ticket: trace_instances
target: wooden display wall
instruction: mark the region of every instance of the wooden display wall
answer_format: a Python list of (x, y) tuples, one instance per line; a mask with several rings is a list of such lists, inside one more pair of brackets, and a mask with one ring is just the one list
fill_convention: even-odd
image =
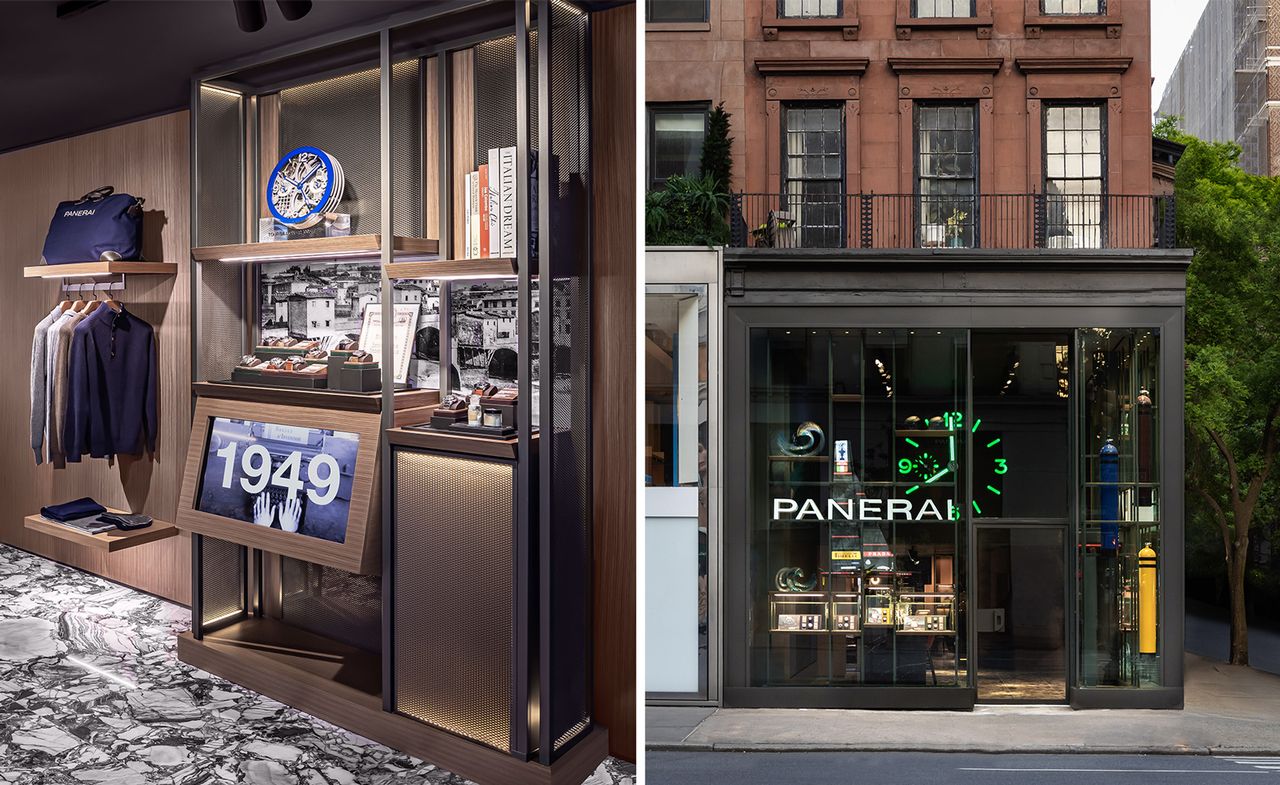
[(593, 256), (592, 287), (593, 487), (594, 611), (593, 618), (595, 719), (610, 730), (610, 754), (627, 760), (636, 761), (636, 492), (635, 395), (636, 240), (635, 45), (636, 7), (632, 4), (592, 15), (593, 82)]
[[(185, 534), (110, 554), (25, 529), (22, 518), (48, 505), (89, 495), (106, 506), (143, 512), (166, 522), (174, 519), (191, 420), (189, 308), (189, 114), (182, 111), (0, 155), (0, 268), (8, 301), (0, 313), (0, 329), (8, 338), (3, 356), (9, 372), (0, 376), (0, 397), (9, 415), (0, 419), (0, 470), (5, 478), (6, 514), (0, 517), (0, 541), (184, 604), (190, 603), (190, 540)], [(130, 311), (156, 327), (159, 356), (159, 441), (155, 457), (123, 458), (114, 463), (88, 458), (63, 470), (35, 464), (29, 436), (29, 373), (32, 330), (60, 298), (60, 279), (23, 278), (22, 267), (38, 264), (45, 236), (56, 205), (104, 185), (144, 198), (144, 259), (179, 263), (177, 276), (129, 275), (126, 292), (114, 294)]]

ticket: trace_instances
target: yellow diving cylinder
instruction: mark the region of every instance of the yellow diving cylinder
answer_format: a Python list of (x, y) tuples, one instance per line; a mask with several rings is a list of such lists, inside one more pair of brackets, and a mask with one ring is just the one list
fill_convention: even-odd
[(1157, 555), (1149, 542), (1138, 552), (1139, 614), (1139, 654), (1157, 654)]

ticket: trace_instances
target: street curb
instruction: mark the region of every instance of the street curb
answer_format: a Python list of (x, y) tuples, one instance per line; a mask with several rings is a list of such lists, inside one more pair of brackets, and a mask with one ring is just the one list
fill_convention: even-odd
[(1064, 745), (1051, 745), (1035, 747), (1001, 748), (986, 747), (979, 745), (909, 745), (809, 744), (740, 743), (667, 742), (646, 744), (646, 752), (730, 752), (755, 753), (951, 753), (1017, 755), (1058, 755), (1065, 754), (1088, 755), (1175, 755), (1198, 756), (1280, 756), (1280, 748), (1218, 748), (1171, 746), (1111, 747)]

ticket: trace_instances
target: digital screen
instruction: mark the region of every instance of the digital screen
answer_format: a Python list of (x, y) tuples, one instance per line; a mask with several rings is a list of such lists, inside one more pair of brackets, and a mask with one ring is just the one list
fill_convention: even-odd
[(196, 509), (205, 513), (339, 543), (345, 541), (359, 437), (356, 433), (218, 417), (213, 417), (210, 424)]

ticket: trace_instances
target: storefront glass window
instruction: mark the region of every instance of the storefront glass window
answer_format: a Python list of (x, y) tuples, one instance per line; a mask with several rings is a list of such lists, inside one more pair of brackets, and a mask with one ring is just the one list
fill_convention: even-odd
[(646, 546), (647, 550), (646, 609), (650, 648), (646, 651), (648, 692), (705, 697), (708, 677), (708, 512), (708, 294), (706, 285), (649, 286), (646, 297), (645, 362), (645, 404)]
[(967, 684), (966, 616), (957, 598), (964, 596), (964, 553), (969, 516), (964, 506), (968, 428), (965, 403), (968, 374), (967, 333), (961, 330), (767, 328), (751, 331), (750, 449), (751, 537), (751, 677), (754, 685), (866, 685), (963, 686)]
[(1161, 390), (1158, 370), (1159, 330), (1094, 328), (1079, 331), (1080, 491), (1081, 524), (1076, 538), (1081, 560), (1078, 590), (1080, 613), (1080, 680), (1083, 686), (1155, 686), (1159, 684), (1158, 548), (1160, 531), (1159, 434)]

